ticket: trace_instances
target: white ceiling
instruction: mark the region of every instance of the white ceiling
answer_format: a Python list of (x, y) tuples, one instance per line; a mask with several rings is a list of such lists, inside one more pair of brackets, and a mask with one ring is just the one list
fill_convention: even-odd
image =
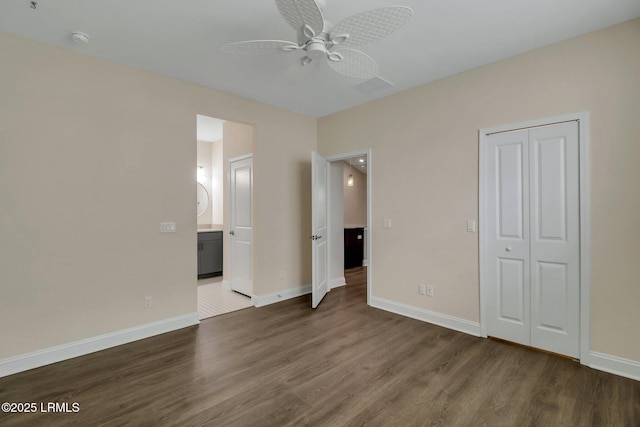
[[(235, 55), (221, 52), (220, 47), (226, 43), (255, 39), (295, 40), (295, 33), (279, 14), (274, 1), (263, 0), (37, 0), (37, 9), (32, 9), (28, 0), (1, 0), (0, 5), (0, 31), (6, 32), (184, 80), (315, 117), (319, 117), (536, 48), (625, 21), (640, 16), (640, 0), (353, 0), (349, 1), (327, 0), (323, 15), (332, 23), (364, 10), (399, 4), (411, 7), (415, 14), (407, 25), (387, 38), (359, 48), (380, 63), (380, 77), (394, 83), (393, 87), (366, 94), (353, 88), (360, 80), (339, 75), (323, 63), (305, 80), (293, 85), (284, 78), (285, 70), (300, 53), (291, 52), (274, 55)], [(83, 31), (91, 37), (88, 44), (73, 43), (70, 36), (72, 31)]]
[(359, 156), (344, 160), (346, 166), (359, 171), (364, 174), (367, 174), (368, 170), (367, 163), (367, 155), (363, 156)]

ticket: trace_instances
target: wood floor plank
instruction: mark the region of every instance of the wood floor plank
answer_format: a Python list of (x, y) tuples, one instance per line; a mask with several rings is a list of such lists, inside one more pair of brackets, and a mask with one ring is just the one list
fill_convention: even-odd
[(314, 311), (307, 296), (260, 308), (251, 308), (202, 321), (199, 325), (0, 379), (0, 400), (10, 402), (78, 402), (79, 413), (0, 413), (0, 426), (49, 426), (357, 426), (640, 426), (640, 382), (589, 369), (567, 359), (506, 343), (478, 338), (366, 306), (366, 267), (346, 272), (348, 285), (331, 291)]

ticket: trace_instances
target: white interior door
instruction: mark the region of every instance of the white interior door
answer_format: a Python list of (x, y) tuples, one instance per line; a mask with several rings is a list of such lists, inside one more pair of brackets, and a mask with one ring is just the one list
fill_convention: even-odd
[(571, 122), (531, 129), (529, 133), (531, 176), (531, 210), (530, 214), (531, 242), (531, 346), (574, 357), (579, 357), (580, 262), (579, 257), (580, 240), (579, 221), (579, 163), (578, 122)]
[(312, 156), (312, 261), (312, 308), (316, 308), (328, 291), (328, 245), (327, 241), (328, 229), (328, 195), (329, 173), (329, 162), (313, 151)]
[(529, 199), (528, 195), (529, 179), (528, 146), (528, 131), (524, 131), (495, 134), (490, 137), (486, 146), (487, 178), (486, 205), (489, 211), (485, 217), (487, 222), (485, 228), (487, 236), (485, 249), (488, 265), (486, 271), (487, 282), (492, 284), (488, 301), (488, 332), (493, 336), (526, 345), (530, 345), (530, 306), (529, 283), (530, 279), (529, 224)]
[(488, 335), (574, 357), (579, 357), (579, 306), (580, 302), (579, 227), (579, 150), (577, 121), (490, 135), (485, 146), (485, 184), (485, 273), (489, 289), (486, 305)]
[(230, 289), (251, 297), (253, 293), (252, 268), (252, 245), (253, 235), (252, 212), (252, 190), (253, 184), (252, 157), (236, 160), (231, 160), (229, 169), (230, 173), (230, 253)]

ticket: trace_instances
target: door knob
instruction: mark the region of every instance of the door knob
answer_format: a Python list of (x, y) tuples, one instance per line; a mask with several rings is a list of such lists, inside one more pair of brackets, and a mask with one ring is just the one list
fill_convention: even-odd
[(229, 233), (231, 235), (235, 235), (235, 233), (232, 229)]
[(505, 250), (508, 252), (511, 252), (512, 248), (513, 247), (508, 246), (508, 248), (507, 246)]

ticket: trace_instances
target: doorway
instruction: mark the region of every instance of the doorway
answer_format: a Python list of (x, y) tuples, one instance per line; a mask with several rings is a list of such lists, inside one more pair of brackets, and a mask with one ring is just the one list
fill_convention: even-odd
[(229, 161), (240, 156), (251, 156), (253, 152), (254, 140), (253, 126), (201, 115), (197, 115), (197, 218), (198, 252), (198, 311), (201, 319), (210, 317), (253, 306), (251, 298), (231, 290), (231, 277), (230, 273), (231, 253), (229, 228), (230, 224), (229, 210), (230, 202)]
[[(327, 194), (328, 206), (327, 273), (328, 291), (351, 283), (366, 287), (367, 304), (370, 300), (371, 274), (371, 235), (370, 231), (371, 217), (371, 150), (343, 154), (327, 158), (328, 165)], [(317, 273), (314, 265), (314, 278)], [(313, 245), (319, 244), (314, 240)]]
[(345, 283), (349, 285), (362, 282), (358, 277), (365, 276), (368, 262), (367, 256), (368, 232), (367, 209), (367, 168), (368, 164), (366, 155), (331, 162), (332, 167), (342, 165), (343, 213), (343, 242), (344, 254), (343, 258)]
[(480, 134), (480, 257), (481, 327), (483, 336), (492, 336), (575, 358), (587, 364), (589, 319), (588, 234), (588, 148), (586, 130), (588, 116), (580, 114), (484, 130)]

